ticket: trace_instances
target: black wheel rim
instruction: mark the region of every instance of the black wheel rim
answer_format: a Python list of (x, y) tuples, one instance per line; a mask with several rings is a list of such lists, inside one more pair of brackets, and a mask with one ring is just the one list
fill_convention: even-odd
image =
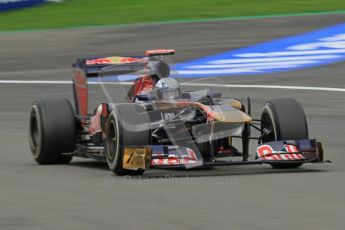
[(276, 140), (275, 139), (275, 135), (272, 121), (270, 117), (266, 112), (262, 117), (261, 120), (261, 127), (262, 141), (263, 143)]
[(112, 162), (115, 158), (118, 146), (117, 145), (117, 131), (116, 133), (117, 128), (115, 122), (113, 121), (111, 121), (109, 125), (109, 131), (107, 139), (108, 149), (107, 154), (108, 160)]
[(35, 154), (40, 141), (39, 123), (37, 119), (38, 119), (38, 117), (35, 110), (32, 110), (30, 118), (30, 140), (32, 149), (34, 154)]

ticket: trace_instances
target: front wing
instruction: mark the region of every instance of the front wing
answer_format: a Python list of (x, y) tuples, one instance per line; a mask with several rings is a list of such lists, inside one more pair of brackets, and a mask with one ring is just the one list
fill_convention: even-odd
[(123, 168), (136, 170), (139, 168), (143, 169), (154, 168), (164, 168), (168, 169), (173, 168), (196, 168), (212, 166), (234, 165), (255, 164), (275, 164), (282, 163), (286, 164), (305, 163), (319, 163), (323, 162), (323, 149), (322, 144), (313, 139), (306, 139), (304, 140), (299, 140), (279, 141), (269, 142), (262, 144), (257, 147), (256, 156), (254, 160), (249, 160), (245, 161), (241, 160), (222, 160), (204, 161), (202, 157), (197, 155), (192, 149), (180, 146), (164, 145), (138, 146), (128, 146), (124, 147)]

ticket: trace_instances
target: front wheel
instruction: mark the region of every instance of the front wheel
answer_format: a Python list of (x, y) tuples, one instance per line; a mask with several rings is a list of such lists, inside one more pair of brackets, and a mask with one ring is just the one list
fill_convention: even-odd
[(145, 146), (150, 145), (150, 131), (148, 127), (149, 122), (149, 118), (147, 113), (143, 106), (135, 104), (120, 104), (116, 105), (114, 109), (109, 116), (107, 122), (105, 145), (106, 160), (111, 171), (118, 175), (140, 175), (144, 173), (144, 170), (142, 169), (131, 170), (123, 168), (124, 147), (129, 146)]
[[(293, 140), (308, 139), (308, 129), (306, 117), (303, 108), (301, 104), (294, 99), (290, 98), (285, 98), (281, 99), (274, 99), (267, 102), (263, 110), (261, 117), (261, 125), (262, 141), (263, 143), (272, 141), (287, 140)], [(270, 165), (274, 168), (296, 168), (300, 167), (304, 163), (278, 163)]]

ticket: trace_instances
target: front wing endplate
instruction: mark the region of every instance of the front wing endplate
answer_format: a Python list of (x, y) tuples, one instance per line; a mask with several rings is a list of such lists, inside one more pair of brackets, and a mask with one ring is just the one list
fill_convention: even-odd
[(125, 147), (124, 149), (123, 164), (123, 168), (126, 169), (134, 170), (141, 169), (147, 169), (150, 167), (151, 161), (151, 149), (149, 146), (145, 147), (140, 146), (142, 147)]

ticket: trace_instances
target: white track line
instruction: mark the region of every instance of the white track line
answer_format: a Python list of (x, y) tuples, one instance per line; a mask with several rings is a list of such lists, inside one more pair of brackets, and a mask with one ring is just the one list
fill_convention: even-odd
[[(181, 85), (190, 86), (220, 87), (237, 88), (247, 88), (270, 89), (279, 89), (300, 90), (319, 91), (340, 92), (345, 92), (345, 88), (320, 87), (313, 87), (295, 86), (291, 86), (269, 85), (255, 85), (233, 84), (219, 84), (197, 83), (191, 83), (185, 82), (187, 83), (181, 83)], [(64, 84), (72, 84), (72, 81), (57, 81), (37, 80), (0, 80), (0, 84), (55, 84), (59, 85)], [(133, 83), (131, 82), (103, 82), (103, 84), (116, 85), (130, 85)], [(97, 82), (90, 82), (87, 84), (94, 85), (98, 85), (101, 83)]]
[(72, 84), (72, 81), (52, 81), (36, 80), (0, 80), (0, 84)]

